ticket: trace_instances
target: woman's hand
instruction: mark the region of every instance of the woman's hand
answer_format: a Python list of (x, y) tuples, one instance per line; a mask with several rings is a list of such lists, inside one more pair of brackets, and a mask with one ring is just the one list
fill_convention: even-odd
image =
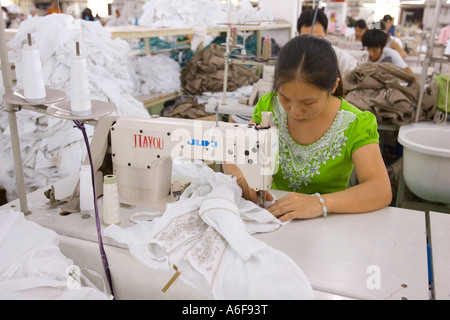
[[(236, 165), (223, 163), (222, 166), (224, 173), (231, 176), (236, 177), (237, 183), (242, 189), (242, 195), (245, 199), (253, 202), (258, 204), (258, 197), (256, 192), (254, 189), (250, 188), (244, 176), (241, 171)], [(272, 195), (268, 191), (265, 194), (265, 201), (272, 201), (273, 199)]]
[(318, 198), (310, 195), (292, 192), (276, 201), (273, 205), (268, 208), (269, 213), (270, 212), (281, 221), (284, 222), (295, 218), (298, 219), (309, 219), (318, 217), (323, 214), (323, 207)]

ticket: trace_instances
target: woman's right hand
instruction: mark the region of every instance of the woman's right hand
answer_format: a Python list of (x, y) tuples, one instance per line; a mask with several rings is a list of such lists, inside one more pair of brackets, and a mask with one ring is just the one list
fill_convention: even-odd
[(258, 203), (258, 199), (256, 191), (254, 189), (250, 188), (243, 174), (239, 168), (236, 165), (223, 163), (222, 166), (224, 174), (230, 175), (234, 177), (236, 177), (237, 183), (241, 188), (243, 193), (243, 197), (247, 200), (251, 201), (255, 203)]

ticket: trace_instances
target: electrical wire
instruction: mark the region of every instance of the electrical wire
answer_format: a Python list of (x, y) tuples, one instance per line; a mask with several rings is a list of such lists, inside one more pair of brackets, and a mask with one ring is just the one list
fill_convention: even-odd
[(100, 221), (99, 217), (97, 199), (95, 187), (95, 178), (92, 158), (89, 144), (89, 140), (83, 123), (82, 123), (77, 120), (73, 120), (77, 128), (82, 131), (87, 150), (88, 155), (91, 166), (91, 176), (93, 191), (94, 205), (96, 225), (99, 246), (102, 262), (106, 277), (108, 283), (110, 288), (111, 294), (114, 298), (114, 294), (109, 266), (106, 254), (104, 248), (102, 239)]

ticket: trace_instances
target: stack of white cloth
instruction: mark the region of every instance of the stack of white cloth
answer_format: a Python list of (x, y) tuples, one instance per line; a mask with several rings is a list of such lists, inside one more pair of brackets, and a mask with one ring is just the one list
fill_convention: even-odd
[[(0, 300), (21, 300), (78, 299), (82, 300), (89, 299), (97, 300), (112, 299), (112, 296), (97, 288), (85, 277), (82, 270), (73, 264), (72, 260), (65, 257), (61, 252), (58, 246), (60, 238), (54, 231), (43, 227), (34, 222), (29, 221), (25, 219), (23, 213), (10, 210), (2, 210), (0, 216)], [(90, 275), (94, 273), (89, 270)]]
[[(130, 45), (121, 39), (111, 39), (111, 34), (97, 22), (90, 22), (77, 19), (65, 14), (53, 14), (48, 16), (30, 18), (22, 22), (14, 38), (8, 42), (10, 62), (14, 62), (18, 82), (14, 89), (23, 89), (23, 76), (21, 52), (22, 46), (27, 43), (27, 33), (31, 33), (33, 44), (37, 44), (41, 56), (45, 85), (50, 88), (66, 92), (70, 100), (70, 58), (75, 55), (75, 42), (80, 41), (81, 54), (86, 56), (89, 71), (90, 97), (93, 99), (112, 102), (116, 109), (115, 114), (149, 114), (142, 103), (133, 97), (134, 86), (130, 71), (128, 56)], [(72, 122), (29, 111), (23, 110), (17, 113), (17, 119), (25, 179), (26, 191), (30, 192), (48, 185), (78, 171), (85, 158), (86, 150), (81, 132), (75, 128)], [(0, 188), (7, 190), (8, 202), (18, 197), (14, 175), (14, 167), (11, 146), (8, 117), (3, 102), (0, 107), (0, 164)], [(93, 127), (86, 126), (88, 137), (93, 135)], [(0, 96), (4, 93), (3, 82), (0, 78)]]
[(181, 73), (181, 68), (178, 62), (162, 54), (155, 55), (149, 55), (130, 58), (130, 64), (134, 72), (133, 79), (135, 83), (135, 93), (138, 94), (159, 93), (163, 94), (176, 92), (180, 91), (181, 85), (181, 81), (180, 77)]
[[(217, 26), (219, 22), (223, 24), (228, 22), (228, 4), (220, 0), (150, 0), (145, 3), (143, 7), (143, 12), (138, 21), (139, 25), (154, 27), (179, 28), (190, 26), (209, 26), (207, 27)], [(242, 23), (252, 21), (270, 20), (273, 19), (273, 14), (269, 9), (261, 5), (255, 8), (249, 0), (242, 0), (231, 6), (231, 15), (232, 23)]]
[[(142, 9), (143, 11), (138, 20), (139, 25), (157, 28), (185, 28), (190, 27), (194, 29), (193, 39), (191, 41), (191, 49), (195, 51), (201, 43), (205, 46), (209, 45), (213, 39), (212, 35), (207, 34), (207, 27), (225, 26), (228, 22), (228, 4), (218, 0), (152, 0), (146, 2)], [(266, 20), (273, 20), (272, 10), (260, 4), (256, 9), (249, 0), (242, 0), (235, 4), (231, 4), (230, 23), (254, 23)]]
[(256, 232), (271, 232), (280, 228), (283, 224), (266, 210), (241, 197), (242, 192), (235, 179), (230, 176), (215, 172), (208, 167), (202, 167), (199, 171), (197, 179), (184, 191), (179, 201), (168, 205), (162, 216), (152, 221), (138, 222), (136, 226), (124, 229), (112, 224), (104, 230), (104, 235), (128, 246), (131, 254), (148, 267), (173, 273), (176, 266), (182, 280), (214, 299), (314, 299), (310, 283), (298, 265), (288, 256), (252, 236)]

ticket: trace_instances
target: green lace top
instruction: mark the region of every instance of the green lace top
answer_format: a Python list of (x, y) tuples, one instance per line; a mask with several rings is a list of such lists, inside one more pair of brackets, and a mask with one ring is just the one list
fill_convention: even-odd
[(379, 138), (376, 119), (374, 115), (368, 111), (364, 112), (353, 106), (341, 98), (341, 106), (332, 124), (326, 133), (317, 141), (309, 145), (299, 145), (292, 138), (289, 132), (287, 121), (287, 115), (276, 95), (272, 104), (271, 93), (267, 93), (259, 100), (254, 110), (253, 119), (256, 123), (261, 123), (261, 111), (271, 111), (274, 116), (274, 121), (279, 131), (279, 165), (272, 184), (273, 189), (311, 194), (317, 192), (323, 194), (330, 193), (346, 189), (353, 169), (353, 163), (351, 157), (353, 152), (360, 147), (370, 143), (379, 143)]

